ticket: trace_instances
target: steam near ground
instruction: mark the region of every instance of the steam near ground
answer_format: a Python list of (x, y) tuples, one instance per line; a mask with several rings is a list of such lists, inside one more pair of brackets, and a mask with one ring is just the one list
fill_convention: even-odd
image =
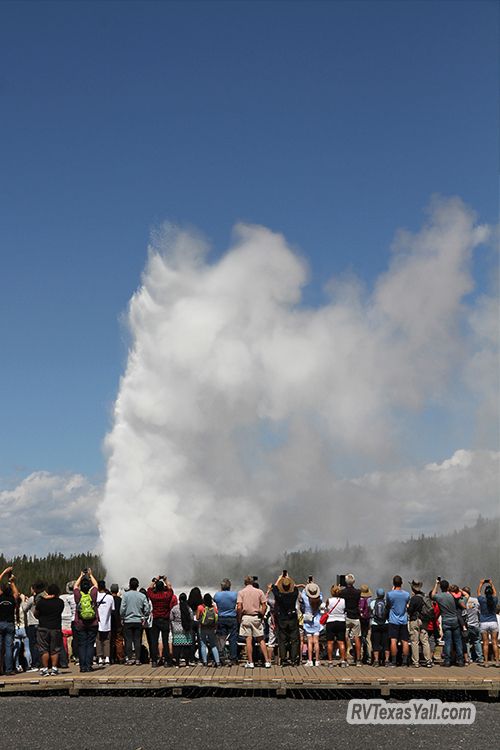
[[(212, 263), (206, 242), (194, 233), (165, 226), (154, 235), (141, 285), (129, 305), (130, 351), (115, 406), (113, 426), (106, 440), (109, 471), (98, 515), (105, 564), (113, 578), (176, 569), (178, 577), (188, 580), (190, 552), (260, 553), (271, 545), (273, 550), (370, 541), (380, 538), (454, 528), (497, 511), (499, 455), (497, 451), (498, 327), (496, 297), (468, 297), (473, 289), (473, 255), (492, 234), (459, 199), (434, 199), (419, 233), (398, 232), (388, 268), (368, 289), (355, 279), (334, 279), (326, 286), (324, 305), (306, 308), (301, 300), (308, 277), (307, 264), (280, 235), (262, 226), (237, 225), (231, 249)], [(421, 413), (435, 411), (458, 424), (456, 449), (443, 461), (418, 463), (424, 448), (413, 430)]]

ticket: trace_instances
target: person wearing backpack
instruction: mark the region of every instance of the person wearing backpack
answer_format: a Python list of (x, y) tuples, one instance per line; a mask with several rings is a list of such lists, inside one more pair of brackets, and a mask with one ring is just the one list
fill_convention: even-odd
[(220, 666), (220, 660), (217, 642), (216, 629), (218, 618), (218, 612), (217, 607), (209, 593), (206, 593), (203, 598), (203, 603), (198, 606), (196, 618), (200, 625), (200, 636), (201, 658), (204, 666), (208, 666), (208, 647), (210, 647), (215, 664), (213, 665), (216, 667)]
[(373, 667), (381, 667), (381, 655), (385, 656), (385, 664), (389, 663), (390, 657), (388, 631), (388, 606), (386, 601), (385, 590), (379, 587), (376, 591), (376, 598), (370, 601), (370, 607), (372, 615), (371, 628), (371, 638), (373, 654)]
[(433, 666), (428, 634), (427, 627), (429, 620), (433, 618), (434, 614), (433, 606), (430, 598), (426, 596), (422, 590), (422, 582), (414, 580), (410, 583), (412, 591), (412, 595), (408, 603), (408, 617), (409, 621), (408, 626), (411, 650), (411, 666), (415, 668), (419, 668), (419, 651), (421, 643), (425, 662), (425, 666), (429, 668)]
[(362, 650), (364, 653), (362, 660), (364, 663), (371, 664), (372, 655), (371, 632), (371, 613), (370, 602), (373, 595), (367, 584), (362, 584), (360, 587), (360, 595), (359, 604), (360, 620), (361, 634)]
[(96, 639), (98, 627), (98, 612), (97, 603), (98, 585), (90, 568), (82, 572), (74, 585), (73, 594), (76, 607), (74, 625), (78, 641), (79, 667), (81, 672), (94, 671), (92, 666), (94, 651), (94, 646)]

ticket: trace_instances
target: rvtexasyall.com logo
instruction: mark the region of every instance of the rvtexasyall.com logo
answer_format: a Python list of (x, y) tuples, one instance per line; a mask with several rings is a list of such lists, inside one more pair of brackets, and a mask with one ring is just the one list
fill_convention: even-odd
[(471, 703), (443, 702), (437, 699), (427, 700), (421, 700), (413, 699), (408, 702), (400, 703), (389, 703), (382, 699), (353, 699), (349, 701), (347, 712), (347, 722), (351, 724), (432, 724), (436, 725), (445, 724), (473, 724), (476, 716), (476, 707)]

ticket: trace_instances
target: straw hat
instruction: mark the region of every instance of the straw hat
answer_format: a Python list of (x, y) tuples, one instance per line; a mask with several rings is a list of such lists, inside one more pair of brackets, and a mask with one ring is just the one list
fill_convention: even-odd
[(360, 587), (360, 595), (363, 597), (371, 597), (372, 593), (367, 584), (362, 584)]
[(320, 594), (320, 590), (318, 585), (316, 583), (310, 582), (305, 587), (305, 593), (310, 599), (314, 599), (319, 598)]
[(291, 577), (285, 576), (287, 577), (282, 577), (278, 580), (277, 584), (277, 588), (279, 592), (284, 594), (293, 591), (295, 587), (295, 582)]

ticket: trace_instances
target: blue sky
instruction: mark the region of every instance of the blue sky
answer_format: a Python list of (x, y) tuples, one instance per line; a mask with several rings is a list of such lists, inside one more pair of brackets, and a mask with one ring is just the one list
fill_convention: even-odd
[[(0, 475), (7, 481), (39, 469), (100, 475), (105, 467), (101, 448), (127, 352), (120, 316), (140, 281), (150, 229), (166, 219), (200, 228), (220, 254), (227, 247), (233, 224), (239, 220), (263, 224), (280, 232), (308, 258), (313, 278), (305, 301), (319, 303), (323, 284), (334, 274), (354, 273), (368, 284), (388, 265), (390, 243), (398, 226), (418, 229), (431, 194), (458, 194), (488, 223), (497, 222), (498, 44), (498, 4), (480, 2), (362, 2), (2, 3), (0, 9), (1, 174), (2, 318)], [(478, 292), (487, 288), (492, 256), (481, 249), (475, 267)], [(445, 452), (454, 441), (446, 425), (436, 430)]]

